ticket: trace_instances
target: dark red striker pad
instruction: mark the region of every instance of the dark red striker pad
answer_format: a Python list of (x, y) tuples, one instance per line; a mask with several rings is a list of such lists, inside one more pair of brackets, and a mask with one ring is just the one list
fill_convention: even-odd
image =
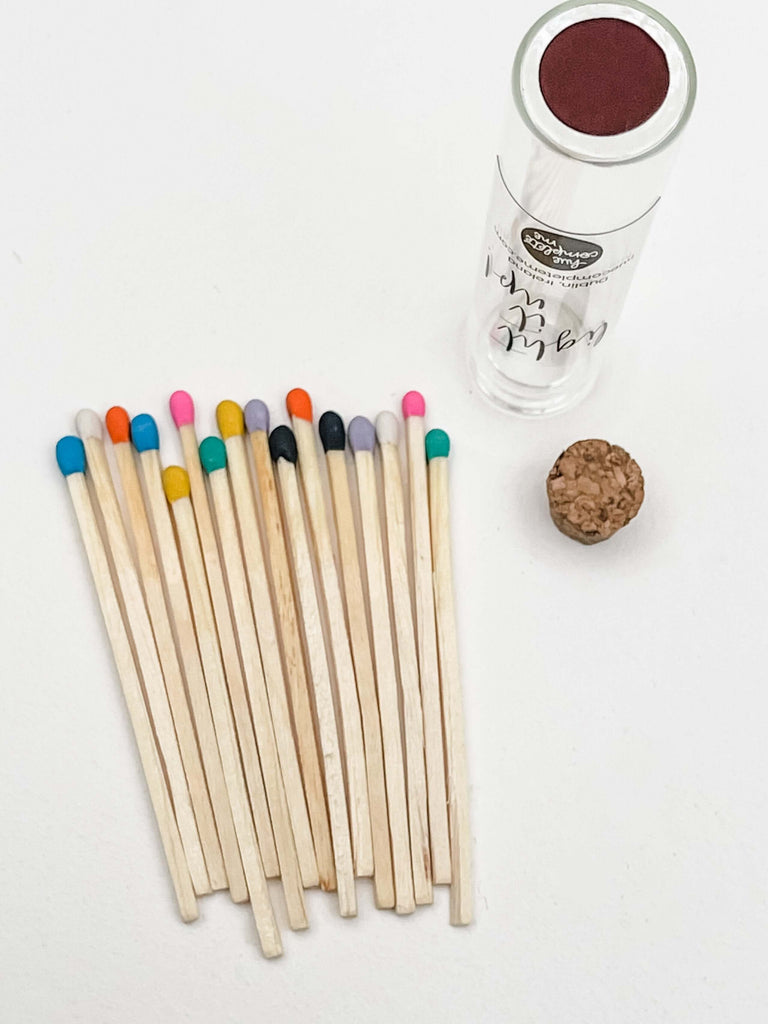
[(665, 99), (669, 86), (669, 70), (663, 50), (643, 29), (629, 22), (613, 18), (598, 18), (574, 23), (555, 36), (545, 50), (539, 68), (540, 87), (548, 107), (561, 122), (578, 131), (595, 136), (616, 135), (642, 125), (657, 111)]

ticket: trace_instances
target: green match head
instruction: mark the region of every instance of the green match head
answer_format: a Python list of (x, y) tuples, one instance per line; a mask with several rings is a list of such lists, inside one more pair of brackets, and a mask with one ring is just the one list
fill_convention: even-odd
[(214, 436), (209, 436), (202, 441), (199, 446), (199, 455), (201, 463), (206, 473), (210, 474), (217, 470), (226, 468), (227, 462), (226, 446), (224, 442), (220, 437)]
[(450, 441), (446, 432), (440, 429), (432, 429), (426, 434), (425, 441), (426, 455), (427, 461), (440, 457), (448, 457), (450, 450)]

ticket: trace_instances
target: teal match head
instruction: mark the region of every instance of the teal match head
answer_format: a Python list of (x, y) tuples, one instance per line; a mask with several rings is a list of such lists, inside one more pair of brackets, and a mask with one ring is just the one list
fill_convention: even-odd
[(139, 414), (132, 419), (130, 427), (131, 439), (137, 451), (142, 452), (159, 449), (159, 436), (156, 422), (150, 414)]
[(61, 438), (56, 444), (56, 458), (60, 470), (65, 477), (78, 473), (84, 473), (86, 466), (86, 459), (84, 445), (79, 437), (70, 435)]
[(425, 441), (426, 457), (428, 462), (435, 458), (444, 457), (448, 457), (450, 450), (450, 441), (446, 432), (440, 429), (432, 429), (426, 434)]
[(226, 446), (224, 442), (220, 437), (214, 436), (209, 436), (202, 441), (199, 446), (199, 455), (202, 466), (206, 473), (210, 474), (218, 470), (226, 468), (227, 462)]

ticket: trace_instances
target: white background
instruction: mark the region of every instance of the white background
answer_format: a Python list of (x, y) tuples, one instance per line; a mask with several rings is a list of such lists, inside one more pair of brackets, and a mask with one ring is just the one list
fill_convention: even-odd
[[(478, 267), (481, 235), (514, 48), (545, 2), (374, 0), (279, 3), (83, 0), (2, 4), (0, 17), (0, 235), (3, 435), (2, 676), (0, 683), (0, 1018), (9, 1024), (228, 1022), (519, 1022), (523, 1024), (756, 1024), (767, 1018), (768, 851), (766, 644), (766, 236), (764, 118), (766, 9), (669, 0), (663, 9), (688, 38), (701, 75), (699, 101), (597, 389), (577, 411), (543, 423), (506, 418), (483, 403), (466, 378), (460, 331)], [(199, 433), (211, 432), (216, 401), (262, 397), (280, 421), (284, 393), (297, 384), (346, 417), (397, 408), (403, 391), (418, 386), (427, 396), (429, 421), (451, 432), (456, 565), (471, 777), (477, 920), (469, 931), (449, 928), (446, 892), (409, 920), (374, 911), (369, 885), (360, 883), (360, 918), (343, 923), (328, 895), (309, 894), (312, 929), (301, 936), (284, 931), (285, 957), (269, 964), (259, 956), (250, 913), (222, 895), (204, 900), (198, 924), (180, 924), (54, 447), (81, 406), (156, 414), (167, 461), (177, 457), (166, 397), (181, 386), (197, 399)], [(585, 549), (560, 535), (548, 519), (543, 479), (564, 445), (594, 435), (624, 445), (644, 467), (648, 495), (638, 520), (608, 544)]]

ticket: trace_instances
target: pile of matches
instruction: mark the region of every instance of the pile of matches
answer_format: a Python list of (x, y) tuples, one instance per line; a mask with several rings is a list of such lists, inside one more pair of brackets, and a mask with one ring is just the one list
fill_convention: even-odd
[[(198, 896), (227, 888), (234, 902), (250, 901), (262, 950), (267, 958), (281, 955), (282, 945), (266, 879), (281, 878), (290, 928), (308, 927), (304, 888), (336, 891), (341, 917), (357, 914), (356, 877), (372, 877), (376, 905), (404, 915), (431, 901), (433, 884), (450, 884), (450, 923), (469, 924), (472, 912), (468, 787), (451, 568), (446, 433), (435, 429), (424, 435), (424, 398), (414, 391), (403, 398), (410, 522), (407, 527), (398, 420), (390, 411), (344, 424), (336, 413), (325, 412), (318, 425), (328, 471), (323, 474), (308, 393), (296, 388), (285, 399), (292, 424), (269, 431), (269, 411), (262, 401), (220, 403), (216, 411), (220, 435), (197, 441), (192, 397), (175, 392), (169, 406), (180, 436), (186, 467), (161, 467), (155, 419), (112, 407), (105, 419), (114, 457), (108, 459), (100, 416), (86, 409), (76, 416), (78, 435), (57, 442), (57, 462), (67, 481), (124, 694), (182, 919), (195, 920)], [(124, 513), (113, 482), (111, 461), (119, 473)], [(351, 486), (346, 443), (353, 453), (356, 488)]]

